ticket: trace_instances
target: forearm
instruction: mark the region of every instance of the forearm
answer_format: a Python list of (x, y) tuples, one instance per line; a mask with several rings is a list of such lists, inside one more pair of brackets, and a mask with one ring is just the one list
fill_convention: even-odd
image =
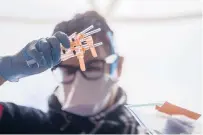
[(0, 87), (5, 81), (0, 75)]

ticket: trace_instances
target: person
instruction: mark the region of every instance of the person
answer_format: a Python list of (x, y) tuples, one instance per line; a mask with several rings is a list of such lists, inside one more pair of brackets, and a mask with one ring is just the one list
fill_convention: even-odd
[[(50, 133), (95, 134), (134, 134), (138, 133), (137, 127), (139, 125), (131, 113), (125, 106), (127, 97), (123, 89), (117, 84), (122, 68), (122, 57), (116, 52), (113, 37), (113, 32), (108, 25), (105, 19), (95, 11), (88, 11), (82, 14), (78, 14), (68, 21), (64, 21), (56, 25), (56, 26), (51, 37), (35, 40), (29, 43), (18, 53), (12, 56), (0, 57), (0, 82), (1, 86), (5, 81), (16, 82), (22, 78), (36, 74), (38, 74), (50, 69), (55, 77), (59, 84), (48, 100), (49, 109), (46, 113), (34, 108), (17, 105), (13, 103), (0, 102), (0, 133)], [(96, 48), (98, 55), (97, 59), (92, 57), (89, 50), (85, 54), (86, 71), (81, 71), (76, 56), (65, 61), (60, 61), (60, 43), (66, 48), (70, 48), (70, 43), (67, 36), (75, 32), (79, 32), (91, 25), (94, 25), (95, 28), (101, 28), (100, 32), (93, 35), (94, 42), (103, 42), (103, 45)], [(34, 59), (35, 63), (28, 64), (28, 61)]]

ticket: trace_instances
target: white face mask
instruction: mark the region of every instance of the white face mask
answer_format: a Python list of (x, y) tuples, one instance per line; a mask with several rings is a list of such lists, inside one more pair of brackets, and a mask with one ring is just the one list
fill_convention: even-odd
[(56, 93), (62, 105), (62, 109), (69, 112), (83, 116), (92, 115), (97, 113), (103, 109), (105, 108), (109, 101), (111, 96), (112, 88), (115, 83), (108, 75), (105, 75), (100, 78), (96, 80), (88, 80), (83, 77), (80, 72), (76, 72), (75, 78), (73, 82), (70, 84), (62, 84), (59, 88), (58, 93)]

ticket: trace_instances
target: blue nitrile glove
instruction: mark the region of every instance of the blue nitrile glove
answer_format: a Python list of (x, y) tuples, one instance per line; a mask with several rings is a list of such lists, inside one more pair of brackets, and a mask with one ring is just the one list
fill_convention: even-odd
[(0, 74), (4, 79), (12, 82), (17, 81), (21, 78), (43, 72), (48, 69), (60, 63), (60, 51), (61, 53), (60, 44), (61, 44), (66, 48), (70, 48), (70, 43), (68, 38), (66, 34), (62, 32), (56, 32), (52, 37), (46, 38), (42, 38), (38, 40), (35, 40), (27, 44), (20, 52), (13, 56), (0, 57)]

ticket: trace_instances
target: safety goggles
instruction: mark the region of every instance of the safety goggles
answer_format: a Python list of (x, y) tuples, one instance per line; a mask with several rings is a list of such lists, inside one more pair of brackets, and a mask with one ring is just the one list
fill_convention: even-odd
[(66, 83), (71, 83), (75, 78), (76, 72), (79, 71), (85, 79), (90, 80), (96, 80), (102, 77), (105, 71), (105, 66), (106, 64), (110, 64), (115, 63), (116, 60), (117, 62), (118, 56), (117, 54), (113, 54), (103, 59), (94, 59), (86, 62), (86, 71), (81, 71), (79, 66), (66, 65), (62, 65), (60, 64), (55, 67), (51, 69), (58, 82), (68, 84)]

